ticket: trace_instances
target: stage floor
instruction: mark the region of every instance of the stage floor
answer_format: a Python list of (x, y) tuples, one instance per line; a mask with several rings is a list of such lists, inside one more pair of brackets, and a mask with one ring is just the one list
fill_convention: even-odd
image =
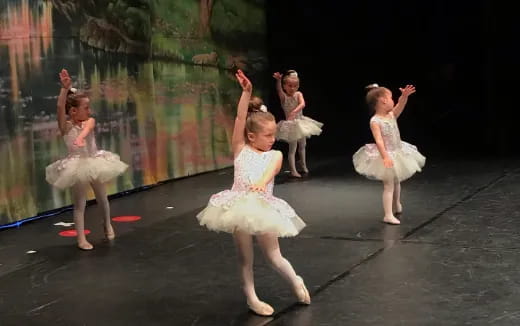
[(258, 296), (275, 307), (275, 316), (268, 318), (256, 316), (248, 311), (240, 289), (232, 238), (227, 234), (210, 232), (199, 226), (195, 216), (205, 205), (211, 194), (229, 187), (232, 182), (232, 169), (227, 169), (167, 183), (111, 201), (112, 216), (137, 215), (143, 219), (132, 223), (113, 223), (118, 236), (112, 243), (103, 241), (101, 222), (95, 204), (87, 207), (87, 226), (92, 232), (88, 237), (96, 248), (88, 253), (75, 248), (75, 238), (60, 237), (58, 233), (71, 227), (53, 225), (60, 222), (73, 222), (70, 212), (0, 232), (0, 325), (148, 325), (492, 325), (520, 325), (520, 250), (520, 172), (518, 160), (428, 160), (424, 171), (402, 185), (403, 213), (401, 227), (382, 224), (381, 184), (355, 175), (349, 159), (328, 159), (313, 163), (310, 177), (294, 182), (282, 175), (277, 178), (276, 195), (290, 203), (308, 225), (297, 238), (281, 239), (282, 252), (305, 280), (314, 301), (307, 307), (297, 305), (290, 289), (276, 273), (268, 267), (257, 250), (255, 277)]

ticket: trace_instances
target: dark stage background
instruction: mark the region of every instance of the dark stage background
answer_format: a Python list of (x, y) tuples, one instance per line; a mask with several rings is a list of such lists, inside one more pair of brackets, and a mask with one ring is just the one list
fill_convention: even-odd
[[(472, 157), (517, 155), (517, 133), (518, 117), (516, 101), (519, 51), (515, 49), (520, 29), (512, 9), (491, 1), (299, 1), (271, 1), (267, 11), (269, 47), (271, 70), (297, 69), (301, 77), (301, 89), (307, 101), (305, 114), (325, 123), (324, 132), (320, 137), (312, 138), (308, 144), (308, 155), (319, 156), (334, 154), (351, 155), (364, 143), (372, 141), (368, 123), (370, 116), (364, 104), (364, 85), (375, 82), (392, 89), (396, 101), (399, 94), (398, 88), (408, 83), (416, 84), (417, 93), (411, 96), (404, 113), (399, 120), (402, 138), (416, 145), (428, 158), (464, 156)], [(271, 93), (270, 101), (277, 103), (276, 94)]]

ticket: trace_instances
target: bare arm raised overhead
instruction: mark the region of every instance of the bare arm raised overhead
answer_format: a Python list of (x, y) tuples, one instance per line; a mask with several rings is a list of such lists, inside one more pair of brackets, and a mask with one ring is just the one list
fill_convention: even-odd
[(398, 118), (404, 109), (405, 105), (406, 105), (409, 95), (410, 95), (416, 92), (415, 87), (412, 85), (407, 85), (403, 88), (400, 88), (401, 94), (401, 95), (398, 100), (398, 102), (394, 107), (392, 111), (396, 119)]
[(278, 72), (275, 72), (272, 77), (276, 79), (276, 89), (279, 97), (282, 104), (283, 105), (285, 98), (285, 94), (282, 87), (282, 74)]
[(62, 69), (62, 70), (59, 74), (60, 80), (62, 87), (59, 94), (57, 102), (57, 112), (58, 126), (62, 135), (65, 135), (67, 131), (66, 122), (67, 122), (66, 109), (66, 102), (69, 91), (71, 89), (72, 83), (71, 79), (66, 69)]
[(248, 110), (249, 102), (251, 98), (252, 90), (252, 84), (250, 81), (241, 70), (237, 70), (236, 77), (238, 81), (242, 88), (242, 93), (238, 104), (237, 111), (232, 138), (232, 147), (233, 153), (235, 157), (239, 154), (246, 142), (245, 135), (245, 128)]

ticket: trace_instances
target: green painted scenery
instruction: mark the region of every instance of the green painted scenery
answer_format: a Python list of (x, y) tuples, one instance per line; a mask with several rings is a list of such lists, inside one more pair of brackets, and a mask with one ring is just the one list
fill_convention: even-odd
[(5, 225), (71, 204), (70, 193), (52, 188), (45, 180), (45, 167), (68, 153), (58, 130), (55, 116), (57, 95), (59, 91), (58, 71), (67, 68), (74, 79), (74, 86), (88, 92), (97, 123), (96, 136), (98, 147), (117, 153), (131, 166), (126, 173), (108, 185), (107, 189), (113, 194), (172, 179), (231, 166), (230, 140), (236, 105), (240, 92), (233, 75), (235, 68), (243, 69), (259, 81), (254, 92), (261, 95), (261, 81), (266, 72), (264, 2), (249, 0), (183, 1), (41, 0), (0, 0), (0, 158), (0, 225)]

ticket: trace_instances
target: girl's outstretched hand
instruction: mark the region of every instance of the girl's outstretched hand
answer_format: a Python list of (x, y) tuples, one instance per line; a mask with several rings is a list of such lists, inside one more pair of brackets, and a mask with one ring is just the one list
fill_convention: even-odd
[(243, 90), (251, 93), (252, 91), (252, 84), (248, 78), (245, 75), (242, 70), (238, 70), (236, 74), (235, 75), (237, 79)]
[(399, 88), (402, 94), (402, 96), (406, 96), (406, 97), (416, 92), (415, 86), (411, 85), (407, 85), (403, 88)]
[(276, 71), (273, 75), (273, 79), (274, 78), (278, 80), (281, 80), (282, 78), (282, 77), (281, 73), (277, 72)]
[(59, 72), (60, 81), (62, 85), (62, 87), (66, 89), (70, 89), (72, 86), (72, 81), (66, 69), (62, 69), (60, 73)]

